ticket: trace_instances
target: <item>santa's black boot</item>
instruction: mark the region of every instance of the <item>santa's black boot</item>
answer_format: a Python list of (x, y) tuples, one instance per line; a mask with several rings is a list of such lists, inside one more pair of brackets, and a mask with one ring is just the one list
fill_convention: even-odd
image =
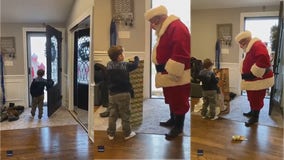
[(253, 114), (252, 109), (250, 112), (244, 113), (242, 114), (247, 117), (252, 117)]
[(175, 119), (175, 123), (173, 128), (171, 129), (169, 133), (165, 135), (165, 137), (167, 140), (171, 140), (175, 138), (180, 135), (183, 131), (183, 130), (185, 115), (176, 115)]
[(175, 122), (175, 116), (171, 111), (170, 115), (170, 119), (165, 122), (160, 122), (160, 126), (166, 127), (170, 127), (174, 126)]
[(255, 110), (252, 111), (252, 117), (247, 121), (249, 122), (245, 122), (245, 126), (248, 127), (249, 127), (254, 124), (258, 122), (259, 116), (259, 112), (261, 111)]

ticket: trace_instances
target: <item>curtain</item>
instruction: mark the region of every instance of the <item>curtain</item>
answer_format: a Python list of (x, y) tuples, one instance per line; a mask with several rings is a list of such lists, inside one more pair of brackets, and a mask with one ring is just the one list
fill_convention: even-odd
[(3, 60), (2, 53), (0, 53), (0, 75), (1, 79), (0, 77), (1, 87), (1, 93), (2, 97), (0, 97), (1, 99), (1, 104), (0, 104), (1, 106), (5, 104), (6, 102), (5, 94), (4, 79), (4, 69)]

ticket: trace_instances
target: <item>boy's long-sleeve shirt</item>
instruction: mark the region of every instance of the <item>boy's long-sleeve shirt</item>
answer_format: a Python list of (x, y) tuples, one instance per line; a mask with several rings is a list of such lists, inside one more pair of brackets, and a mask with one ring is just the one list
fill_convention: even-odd
[(199, 78), (202, 82), (202, 86), (203, 90), (214, 90), (218, 91), (219, 89), (218, 85), (217, 85), (219, 80), (220, 79), (216, 78), (214, 72), (211, 72), (213, 71), (206, 69), (202, 69), (204, 70), (201, 70), (199, 74)]
[(133, 91), (132, 86), (130, 82), (129, 73), (130, 72), (137, 68), (138, 68), (139, 60), (138, 56), (137, 58), (136, 56), (134, 59), (134, 62), (120, 62), (110, 61), (107, 65), (107, 77), (109, 90), (110, 95), (127, 92), (131, 93), (132, 97), (133, 95)]
[(32, 96), (32, 97), (36, 97), (40, 96), (44, 94), (44, 90), (46, 86), (46, 89), (48, 89), (52, 87), (54, 83), (52, 80), (48, 80), (41, 77), (38, 77), (34, 79), (33, 80), (30, 87), (30, 92)]

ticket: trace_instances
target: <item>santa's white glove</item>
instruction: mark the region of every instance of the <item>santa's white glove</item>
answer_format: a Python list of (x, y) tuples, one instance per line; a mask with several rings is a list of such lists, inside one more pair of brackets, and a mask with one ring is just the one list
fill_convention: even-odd
[(170, 75), (172, 74), (169, 75), (171, 80), (177, 82), (179, 81), (181, 77), (180, 76)]

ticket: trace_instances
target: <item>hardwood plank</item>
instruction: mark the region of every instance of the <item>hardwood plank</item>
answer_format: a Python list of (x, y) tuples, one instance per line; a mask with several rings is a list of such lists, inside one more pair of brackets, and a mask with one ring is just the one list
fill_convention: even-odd
[[(26, 159), (31, 160), (35, 159), (38, 160), (42, 159), (47, 160), (47, 159), (58, 160), (64, 159), (68, 160), (75, 159), (93, 159), (93, 155), (94, 151), (93, 144), (89, 139), (87, 134), (85, 130), (79, 125), (70, 125), (66, 126), (49, 127), (39, 128), (21, 129), (15, 130), (11, 130), (1, 131), (1, 159), (18, 159)], [(6, 151), (11, 149), (13, 152), (13, 156), (7, 158)]]
[[(164, 135), (142, 134), (138, 134), (134, 137), (126, 141), (124, 140), (122, 132), (117, 132), (114, 140), (110, 141), (107, 136), (105, 131), (95, 131), (95, 136), (94, 143), (95, 147), (94, 154), (95, 159), (189, 159), (189, 155), (190, 147), (189, 137), (181, 136), (174, 140), (170, 141), (165, 140)], [(104, 146), (105, 150), (104, 152), (98, 152), (97, 146)]]
[[(191, 159), (199, 159), (197, 158), (210, 159), (226, 160), (228, 159), (232, 160), (237, 159), (245, 159), (254, 160), (261, 159), (270, 160), (283, 159), (283, 129), (281, 128), (272, 127), (257, 125), (252, 126), (254, 127), (245, 127), (243, 123), (222, 119), (213, 121), (205, 119), (203, 119), (198, 115), (191, 115)], [(232, 135), (241, 135), (245, 136), (249, 140), (243, 141), (232, 141)], [(204, 156), (197, 156), (197, 150), (201, 148), (204, 152)]]

